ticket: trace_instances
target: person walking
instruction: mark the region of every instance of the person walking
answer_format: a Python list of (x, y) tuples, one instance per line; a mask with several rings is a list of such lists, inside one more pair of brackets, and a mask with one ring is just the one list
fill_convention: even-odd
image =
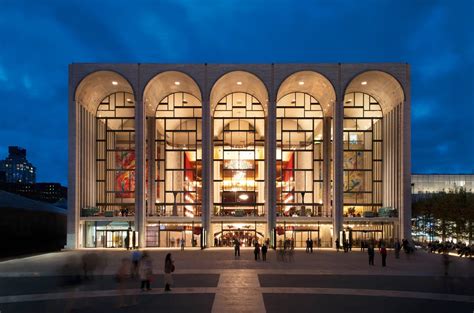
[(309, 253), (309, 249), (310, 245), (309, 238), (307, 238), (306, 243), (306, 248), (305, 252), (308, 253)]
[(184, 251), (185, 246), (185, 242), (184, 238), (181, 238), (181, 251)]
[(235, 239), (234, 240), (234, 256), (237, 257), (237, 256), (240, 257), (240, 242), (237, 238)]
[(139, 263), (142, 256), (141, 252), (138, 250), (134, 250), (132, 253), (132, 264), (131, 273), (131, 277), (134, 278), (139, 276)]
[(340, 244), (339, 239), (338, 237), (335, 242), (336, 247), (336, 251), (339, 252), (339, 246), (340, 248), (339, 242)]
[(370, 244), (367, 250), (368, 251), (369, 261), (369, 265), (370, 265), (374, 266), (374, 253), (375, 255), (374, 246), (371, 244)]
[(130, 297), (125, 297), (126, 283), (128, 277), (130, 273), (130, 260), (126, 258), (123, 258), (117, 272), (115, 277), (118, 284), (118, 288), (119, 294), (117, 307), (122, 308), (128, 306), (137, 304), (135, 296)]
[(386, 266), (387, 250), (384, 244), (382, 244), (380, 249), (380, 253), (382, 258), (382, 267), (385, 267)]
[(171, 288), (170, 288), (173, 283), (173, 279), (172, 274), (175, 270), (174, 260), (172, 260), (171, 253), (168, 253), (165, 258), (164, 273), (165, 289), (163, 290), (167, 291), (171, 291)]
[(265, 261), (266, 261), (266, 256), (268, 248), (267, 244), (264, 244), (261, 249), (262, 255), (262, 260)]
[(310, 253), (313, 253), (313, 241), (310, 237), (309, 241), (309, 245)]
[(447, 277), (449, 273), (449, 266), (451, 262), (449, 258), (449, 255), (447, 249), (444, 249), (443, 252), (443, 256), (442, 260), (444, 271), (444, 276)]
[(401, 246), (400, 242), (398, 239), (395, 244), (395, 256), (398, 260), (400, 256)]
[(150, 284), (152, 276), (152, 261), (147, 252), (143, 252), (143, 255), (140, 262), (139, 270), (139, 274), (141, 282), (141, 290), (144, 291), (150, 291), (151, 289)]
[(258, 261), (260, 253), (260, 249), (259, 244), (256, 240), (254, 250), (255, 261)]

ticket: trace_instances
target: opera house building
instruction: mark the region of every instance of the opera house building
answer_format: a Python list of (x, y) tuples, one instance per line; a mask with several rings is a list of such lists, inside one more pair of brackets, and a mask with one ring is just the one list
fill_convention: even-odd
[(389, 244), (410, 236), (411, 201), (410, 196), (410, 66), (404, 63), (332, 64), (94, 64), (80, 63), (69, 65), (69, 141), (68, 248), (177, 247), (183, 239), (186, 247), (232, 246), (236, 238), (246, 247), (255, 240), (270, 241), (273, 246), (290, 239), (296, 247), (303, 247), (309, 237), (316, 247), (334, 247), (336, 239), (358, 246), (365, 240), (383, 240)]

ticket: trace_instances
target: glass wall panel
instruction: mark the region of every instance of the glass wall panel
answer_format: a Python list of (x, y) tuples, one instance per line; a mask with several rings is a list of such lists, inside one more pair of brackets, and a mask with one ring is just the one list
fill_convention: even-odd
[(103, 99), (98, 107), (96, 115), (96, 185), (97, 207), (98, 211), (95, 215), (104, 215), (109, 217), (116, 216), (133, 216), (135, 204), (135, 132), (134, 113), (135, 107), (134, 98), (132, 94), (124, 92), (117, 92), (108, 96)]
[(157, 106), (155, 114), (156, 135), (155, 140), (155, 156), (156, 172), (155, 179), (157, 196), (155, 210), (152, 214), (162, 216), (181, 216), (192, 217), (201, 215), (202, 193), (202, 141), (201, 118), (202, 108), (200, 100), (188, 93), (173, 93), (164, 98)]
[(320, 103), (307, 93), (295, 92), (282, 97), (277, 104), (277, 132), (276, 136), (277, 144), (276, 159), (277, 165), (276, 169), (277, 173), (277, 216), (321, 216), (323, 203), (323, 112)]
[(264, 198), (265, 176), (264, 151), (265, 119), (263, 107), (257, 99), (249, 94), (243, 93), (231, 93), (225, 97), (216, 105), (213, 116), (214, 138), (214, 159), (213, 163), (214, 183), (214, 215), (227, 216), (264, 216)]
[(344, 216), (372, 216), (382, 204), (382, 124), (383, 120), (381, 107), (375, 99), (366, 93), (346, 93), (344, 101), (344, 132), (343, 136), (344, 156)]

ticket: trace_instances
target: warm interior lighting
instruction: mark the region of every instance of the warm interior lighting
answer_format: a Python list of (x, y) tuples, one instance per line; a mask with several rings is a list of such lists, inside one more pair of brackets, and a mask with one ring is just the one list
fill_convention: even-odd
[(239, 194), (239, 199), (241, 200), (245, 200), (244, 201), (249, 199), (249, 196), (246, 194), (241, 194), (240, 196)]
[(361, 85), (367, 85), (367, 81), (363, 81), (362, 80)]
[(300, 85), (304, 85), (304, 81), (299, 81), (298, 84)]
[(114, 85), (118, 85), (118, 82), (116, 81), (112, 81), (113, 86)]
[(175, 81), (174, 84), (178, 86), (180, 85), (180, 82), (179, 81)]
[(242, 83), (243, 82), (239, 81), (238, 80), (237, 85), (242, 85)]

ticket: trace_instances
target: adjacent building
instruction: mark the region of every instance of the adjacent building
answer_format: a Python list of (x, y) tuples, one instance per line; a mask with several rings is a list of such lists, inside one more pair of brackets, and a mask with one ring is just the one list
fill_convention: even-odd
[(46, 182), (40, 183), (4, 183), (0, 182), (0, 189), (8, 192), (20, 195), (27, 198), (39, 201), (50, 203), (55, 203), (63, 201), (67, 198), (67, 187), (62, 186), (60, 183), (50, 183)]
[(3, 160), (0, 160), (0, 171), (3, 174), (0, 174), (1, 180), (10, 183), (36, 183), (36, 169), (26, 158), (26, 149), (15, 146), (9, 146), (9, 154), (7, 158)]
[(410, 115), (410, 74), (408, 65), (399, 63), (363, 64), (71, 64), (69, 68), (69, 132), (68, 247), (123, 247), (127, 242), (142, 247), (166, 247), (178, 245), (179, 240), (184, 239), (187, 246), (229, 246), (236, 237), (246, 246), (253, 240), (270, 240), (274, 246), (286, 239), (292, 239), (297, 247), (304, 245), (307, 238), (312, 238), (316, 246), (332, 247), (336, 239), (350, 241), (355, 245), (367, 239), (382, 239), (389, 242), (411, 236)]

